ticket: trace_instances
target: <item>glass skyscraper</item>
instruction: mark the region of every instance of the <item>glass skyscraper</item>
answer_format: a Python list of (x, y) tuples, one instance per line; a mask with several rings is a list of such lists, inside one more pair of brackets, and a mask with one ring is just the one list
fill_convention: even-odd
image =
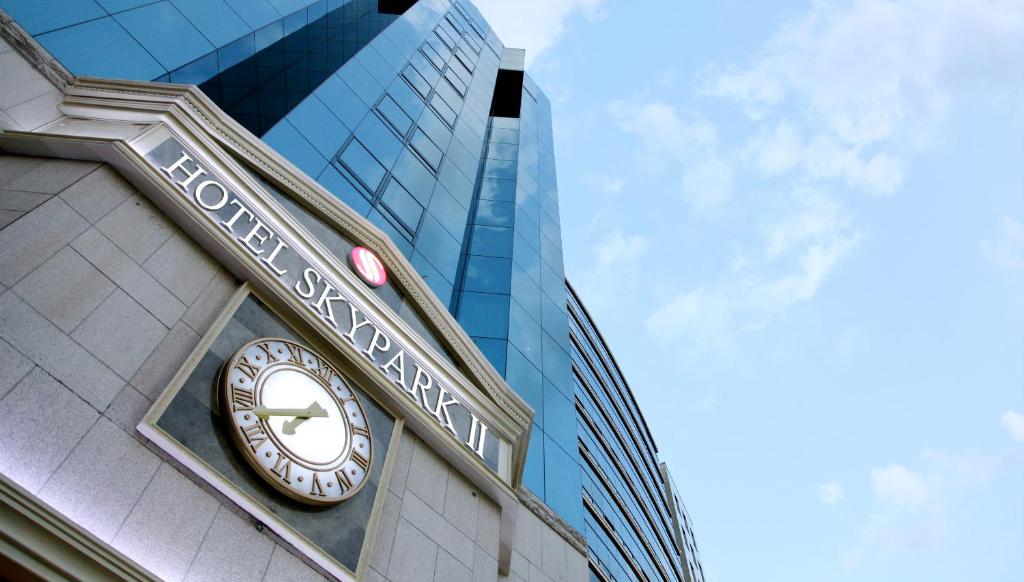
[(588, 543), (592, 580), (703, 580), (688, 519), (667, 470), (659, 466), (656, 445), (628, 385), (581, 300), (564, 278), (550, 100), (525, 71), (524, 51), (505, 47), (480, 13), (468, 0), (80, 0), (0, 0), (0, 7), (73, 75), (196, 85), (214, 104), (343, 202), (387, 234), (512, 389), (535, 410), (522, 484)]

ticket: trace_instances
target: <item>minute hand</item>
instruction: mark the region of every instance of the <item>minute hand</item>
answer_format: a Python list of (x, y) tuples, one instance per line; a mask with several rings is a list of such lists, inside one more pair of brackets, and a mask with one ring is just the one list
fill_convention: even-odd
[(326, 417), (328, 416), (326, 411), (319, 407), (314, 407), (294, 409), (277, 408), (255, 407), (252, 412), (260, 418), (264, 418), (272, 416), (283, 416), (299, 418)]

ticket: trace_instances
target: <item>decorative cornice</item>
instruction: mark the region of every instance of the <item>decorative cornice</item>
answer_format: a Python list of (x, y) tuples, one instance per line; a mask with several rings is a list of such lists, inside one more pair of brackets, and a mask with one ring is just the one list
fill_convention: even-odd
[[(0, 554), (8, 566), (45, 580), (88, 580), (92, 579), (143, 580), (158, 580), (154, 576), (136, 563), (66, 518), (4, 475), (0, 474)], [(19, 578), (17, 571), (6, 571), (14, 580)]]
[(527, 508), (583, 555), (587, 556), (588, 552), (586, 540), (581, 533), (559, 516), (533, 493), (521, 486), (516, 492), (522, 506)]
[(0, 9), (0, 37), (22, 56), (57, 88), (63, 90), (74, 81), (74, 76), (54, 58), (30, 35), (7, 14)]

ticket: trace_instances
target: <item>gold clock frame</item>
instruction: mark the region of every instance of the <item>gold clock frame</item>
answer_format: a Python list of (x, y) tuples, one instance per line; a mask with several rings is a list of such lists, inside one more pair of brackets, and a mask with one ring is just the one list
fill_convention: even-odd
[[(298, 502), (313, 506), (324, 507), (336, 505), (352, 498), (360, 492), (369, 480), (374, 460), (374, 448), (372, 427), (357, 393), (352, 387), (352, 383), (328, 358), (304, 344), (284, 338), (272, 337), (261, 337), (246, 342), (221, 366), (217, 378), (217, 405), (221, 410), (222, 416), (236, 449), (246, 461), (249, 466), (261, 479), (279, 492)], [(311, 495), (304, 495), (292, 488), (281, 484), (276, 474), (268, 472), (259, 461), (257, 452), (253, 450), (233, 418), (231, 387), (229, 371), (235, 369), (247, 350), (256, 345), (270, 342), (277, 342), (296, 347), (316, 358), (317, 362), (327, 367), (333, 375), (337, 376), (353, 396), (353, 400), (364, 420), (370, 447), (363, 479), (340, 497), (325, 501)], [(344, 411), (344, 404), (317, 374), (309, 374), (337, 404), (340, 410)], [(277, 444), (272, 430), (266, 421), (257, 417), (256, 423), (263, 426), (263, 431), (281, 453), (287, 448)], [(259, 375), (265, 374), (268, 367), (273, 366), (276, 362), (267, 362), (259, 371), (253, 383), (259, 385)], [(351, 457), (353, 450), (349, 447), (345, 460), (337, 465), (341, 468)], [(349, 434), (353, 433), (350, 423), (346, 417), (345, 422)], [(304, 461), (308, 460), (297, 457), (291, 461)], [(254, 385), (253, 393), (256, 397), (258, 393)]]

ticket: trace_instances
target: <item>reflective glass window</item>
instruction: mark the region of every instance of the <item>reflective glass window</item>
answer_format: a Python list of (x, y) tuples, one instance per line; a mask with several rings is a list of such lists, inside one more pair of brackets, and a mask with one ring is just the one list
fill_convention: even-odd
[(511, 268), (511, 259), (470, 255), (467, 259), (463, 284), (463, 289), (470, 291), (497, 293), (508, 293), (510, 288)]
[(385, 169), (358, 140), (352, 140), (341, 155), (340, 160), (362, 183), (370, 192), (375, 192), (386, 173)]
[(173, 0), (173, 3), (192, 24), (215, 46), (222, 46), (252, 32), (251, 28), (244, 22), (236, 12), (223, 2), (212, 2), (208, 0)]
[(500, 227), (482, 226), (475, 226), (473, 229), (471, 249), (471, 253), (479, 255), (510, 258), (512, 251), (512, 229)]
[(458, 312), (458, 321), (469, 335), (475, 336), (504, 339), (508, 330), (508, 307), (509, 299), (507, 295), (467, 292), (461, 295)]
[(545, 383), (544, 390), (544, 427), (547, 434), (560, 446), (566, 450), (575, 450), (577, 446), (577, 433), (576, 410), (573, 402), (553, 386)]
[(366, 69), (361, 63), (355, 60), (351, 60), (337, 73), (351, 88), (365, 105), (372, 106), (377, 100), (383, 91), (383, 87)]
[(389, 168), (393, 165), (402, 149), (402, 143), (377, 115), (368, 115), (356, 130), (355, 135), (380, 162), (385, 168)]
[(458, 167), (465, 177), (475, 179), (479, 162), (478, 157), (474, 155), (457, 139), (453, 139), (446, 153), (447, 158)]
[(527, 314), (525, 310), (516, 303), (512, 302), (509, 315), (509, 341), (536, 366), (542, 366), (541, 352), (542, 348), (542, 333), (541, 326)]
[(388, 184), (381, 198), (382, 203), (397, 217), (402, 224), (412, 232), (416, 230), (423, 212), (423, 208), (409, 192), (392, 178)]
[(449, 282), (454, 282), (460, 254), (460, 245), (441, 225), (436, 219), (427, 214), (423, 219), (416, 241), (418, 250), (440, 271)]
[(515, 208), (514, 204), (489, 200), (480, 200), (478, 203), (477, 213), (475, 221), (476, 224), (484, 225), (510, 227), (513, 226), (515, 212)]
[(417, 200), (420, 204), (425, 206), (429, 201), (435, 186), (434, 176), (411, 150), (404, 148), (392, 170), (392, 176), (398, 180)]
[(544, 473), (545, 471), (543, 433), (535, 424), (531, 431), (530, 443), (528, 447), (528, 451), (522, 480), (522, 484), (539, 498), (543, 500), (545, 497), (545, 490), (544, 486), (545, 482)]
[(442, 304), (447, 305), (450, 303), (453, 291), (453, 287), (422, 253), (417, 251), (412, 254), (411, 263), (416, 270), (423, 278)]
[(545, 453), (545, 502), (573, 527), (581, 530), (583, 518), (582, 501), (580, 492), (582, 486), (577, 454), (572, 456), (559, 447), (551, 437), (546, 437), (544, 445)]
[(338, 75), (330, 75), (315, 92), (324, 104), (329, 109), (349, 128), (357, 127), (359, 123), (366, 113), (368, 109), (351, 88)]
[(434, 110), (445, 123), (450, 127), (454, 126), (457, 116), (456, 111), (449, 106), (440, 96), (441, 95), (435, 93), (435, 95), (430, 99), (430, 103)]
[(409, 85), (397, 79), (389, 88), (388, 93), (410, 118), (415, 119), (419, 117), (424, 107), (424, 102)]
[(424, 109), (423, 113), (417, 123), (418, 125), (437, 147), (443, 150), (447, 148), (450, 142), (452, 136), (451, 131), (432, 109)]
[(514, 345), (510, 345), (507, 350), (506, 381), (535, 411), (535, 422), (543, 425), (543, 382), (540, 370), (529, 361)]
[(318, 182), (327, 189), (335, 196), (345, 203), (358, 213), (364, 215), (369, 211), (371, 207), (369, 202), (362, 193), (357, 190), (337, 169), (332, 166), (327, 166), (317, 179)]
[(480, 182), (480, 198), (483, 200), (492, 200), (502, 202), (514, 202), (516, 198), (516, 182), (513, 180), (502, 180), (491, 178), (483, 178)]
[(315, 95), (311, 95), (291, 111), (287, 116), (288, 121), (313, 144), (321, 154), (328, 158), (333, 158), (348, 136), (350, 132)]
[(489, 159), (485, 165), (484, 170), (484, 176), (489, 178), (504, 179), (515, 179), (518, 167), (514, 161)]
[(543, 372), (546, 378), (567, 397), (572, 398), (572, 387), (569, 379), (570, 369), (570, 357), (555, 340), (546, 333), (542, 333), (543, 351)]
[(539, 255), (525, 240), (518, 231), (514, 238), (514, 251), (513, 258), (515, 263), (532, 279), (539, 285), (541, 278), (541, 273), (540, 269), (541, 263)]
[(469, 212), (463, 207), (442, 187), (438, 186), (431, 197), (428, 210), (442, 225), (451, 235), (457, 239), (461, 240), (465, 234), (465, 229)]
[(413, 147), (434, 171), (438, 169), (440, 165), (442, 157), (442, 152), (421, 129), (417, 128), (414, 132), (410, 142)]
[(511, 278), (511, 294), (516, 302), (526, 311), (528, 315), (536, 321), (541, 321), (541, 299), (542, 295), (538, 284), (531, 279), (517, 264), (513, 263)]
[[(139, 43), (111, 18), (102, 18), (40, 35), (36, 40), (74, 74), (137, 80), (151, 80), (165, 74), (166, 70)], [(109, 58), (111, 54), (118, 55), (116, 59)], [(83, 38), (90, 40), (82, 43)]]
[(115, 14), (114, 18), (155, 58), (169, 71), (174, 70), (216, 49), (170, 2), (160, 2)]
[(385, 95), (377, 106), (377, 108), (385, 118), (397, 132), (400, 135), (405, 135), (412, 125), (413, 121), (389, 95)]
[(505, 371), (506, 348), (507, 342), (503, 340), (490, 338), (472, 337), (474, 342), (489, 361), (500, 374), (504, 375)]
[(463, 175), (451, 162), (446, 160), (443, 163), (438, 177), (440, 184), (444, 186), (452, 196), (456, 198), (463, 206), (469, 207), (473, 193), (473, 182)]
[(420, 73), (416, 67), (410, 65), (403, 71), (402, 75), (415, 89), (419, 94), (425, 98), (429, 95), (432, 87), (426, 78)]
[(277, 124), (263, 137), (264, 141), (310, 176), (318, 176), (326, 165), (327, 161), (300, 132), (285, 119)]

